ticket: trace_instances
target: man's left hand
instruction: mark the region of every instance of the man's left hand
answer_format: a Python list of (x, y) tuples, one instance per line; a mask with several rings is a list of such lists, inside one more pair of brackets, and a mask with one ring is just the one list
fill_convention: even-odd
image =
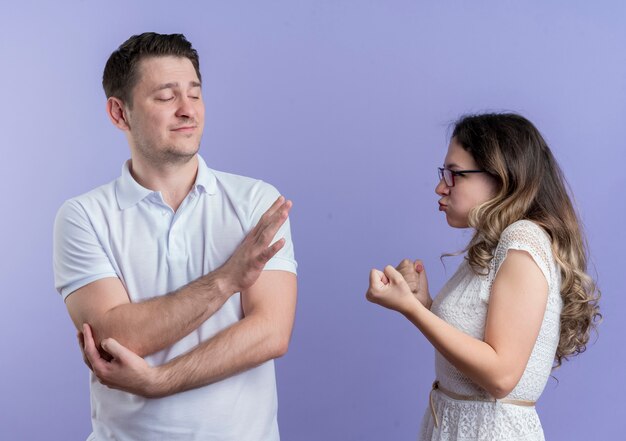
[(150, 398), (158, 397), (162, 395), (159, 389), (157, 369), (149, 366), (145, 360), (112, 338), (104, 339), (101, 343), (102, 348), (111, 356), (110, 361), (103, 357), (96, 347), (89, 324), (83, 324), (82, 341), (84, 345), (83, 350), (86, 362), (101, 383), (111, 388), (117, 389)]

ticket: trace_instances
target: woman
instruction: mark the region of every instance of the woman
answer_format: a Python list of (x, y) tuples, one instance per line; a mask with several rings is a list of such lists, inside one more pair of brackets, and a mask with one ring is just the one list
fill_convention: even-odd
[(436, 349), (436, 376), (420, 435), (421, 440), (544, 440), (543, 430), (533, 404), (539, 399), (553, 367), (561, 365), (562, 361), (585, 350), (591, 332), (600, 317), (598, 305), (599, 294), (593, 281), (586, 273), (586, 250), (579, 223), (566, 189), (561, 171), (540, 133), (528, 120), (516, 114), (485, 114), (462, 117), (455, 125), (436, 192), (440, 196), (439, 209), (445, 213), (448, 224), (456, 228), (472, 228), (476, 231), (467, 247), (464, 261), (432, 302), (423, 265), (419, 260), (407, 269), (406, 260), (396, 269), (388, 265), (383, 271), (371, 270), (367, 300), (401, 313), (417, 327)]

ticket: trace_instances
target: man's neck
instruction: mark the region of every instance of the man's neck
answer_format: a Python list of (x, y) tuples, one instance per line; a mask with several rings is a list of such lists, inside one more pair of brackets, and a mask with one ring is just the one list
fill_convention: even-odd
[(160, 191), (166, 203), (175, 211), (176, 211), (190, 191), (196, 179), (198, 168), (198, 156), (194, 155), (189, 161), (183, 163), (173, 164), (165, 164), (155, 165), (131, 155), (130, 173), (138, 183), (144, 187), (154, 191)]

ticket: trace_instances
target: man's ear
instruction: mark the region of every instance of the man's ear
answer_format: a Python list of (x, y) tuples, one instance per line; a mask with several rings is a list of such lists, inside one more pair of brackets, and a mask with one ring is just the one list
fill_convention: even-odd
[(126, 131), (130, 130), (130, 126), (128, 120), (128, 115), (123, 101), (118, 98), (114, 97), (108, 97), (106, 104), (106, 110), (109, 117), (112, 123), (121, 130)]

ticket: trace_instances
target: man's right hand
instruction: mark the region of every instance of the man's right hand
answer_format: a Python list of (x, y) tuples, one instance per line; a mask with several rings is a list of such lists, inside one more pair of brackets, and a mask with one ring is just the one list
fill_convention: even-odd
[(225, 277), (229, 287), (229, 291), (233, 293), (242, 291), (253, 285), (260, 275), (265, 265), (286, 243), (283, 237), (271, 245), (271, 241), (288, 217), (289, 212), (292, 206), (292, 202), (281, 195), (263, 215), (257, 224), (244, 239), (232, 255), (219, 270)]
[[(136, 354), (143, 357), (169, 347), (198, 327), (220, 308), (231, 295), (249, 287), (258, 279), (265, 265), (284, 245), (284, 239), (278, 241), (270, 246), (271, 241), (287, 218), (292, 203), (281, 196), (261, 218), (257, 225), (246, 237), (227, 262), (219, 268), (165, 295), (156, 295), (148, 300), (132, 303), (121, 280), (112, 276), (100, 279), (83, 286), (67, 297), (66, 304), (77, 329), (81, 332), (83, 323), (89, 323), (96, 337), (96, 346), (99, 347), (101, 340), (111, 337)], [(101, 353), (105, 361), (108, 355)]]

